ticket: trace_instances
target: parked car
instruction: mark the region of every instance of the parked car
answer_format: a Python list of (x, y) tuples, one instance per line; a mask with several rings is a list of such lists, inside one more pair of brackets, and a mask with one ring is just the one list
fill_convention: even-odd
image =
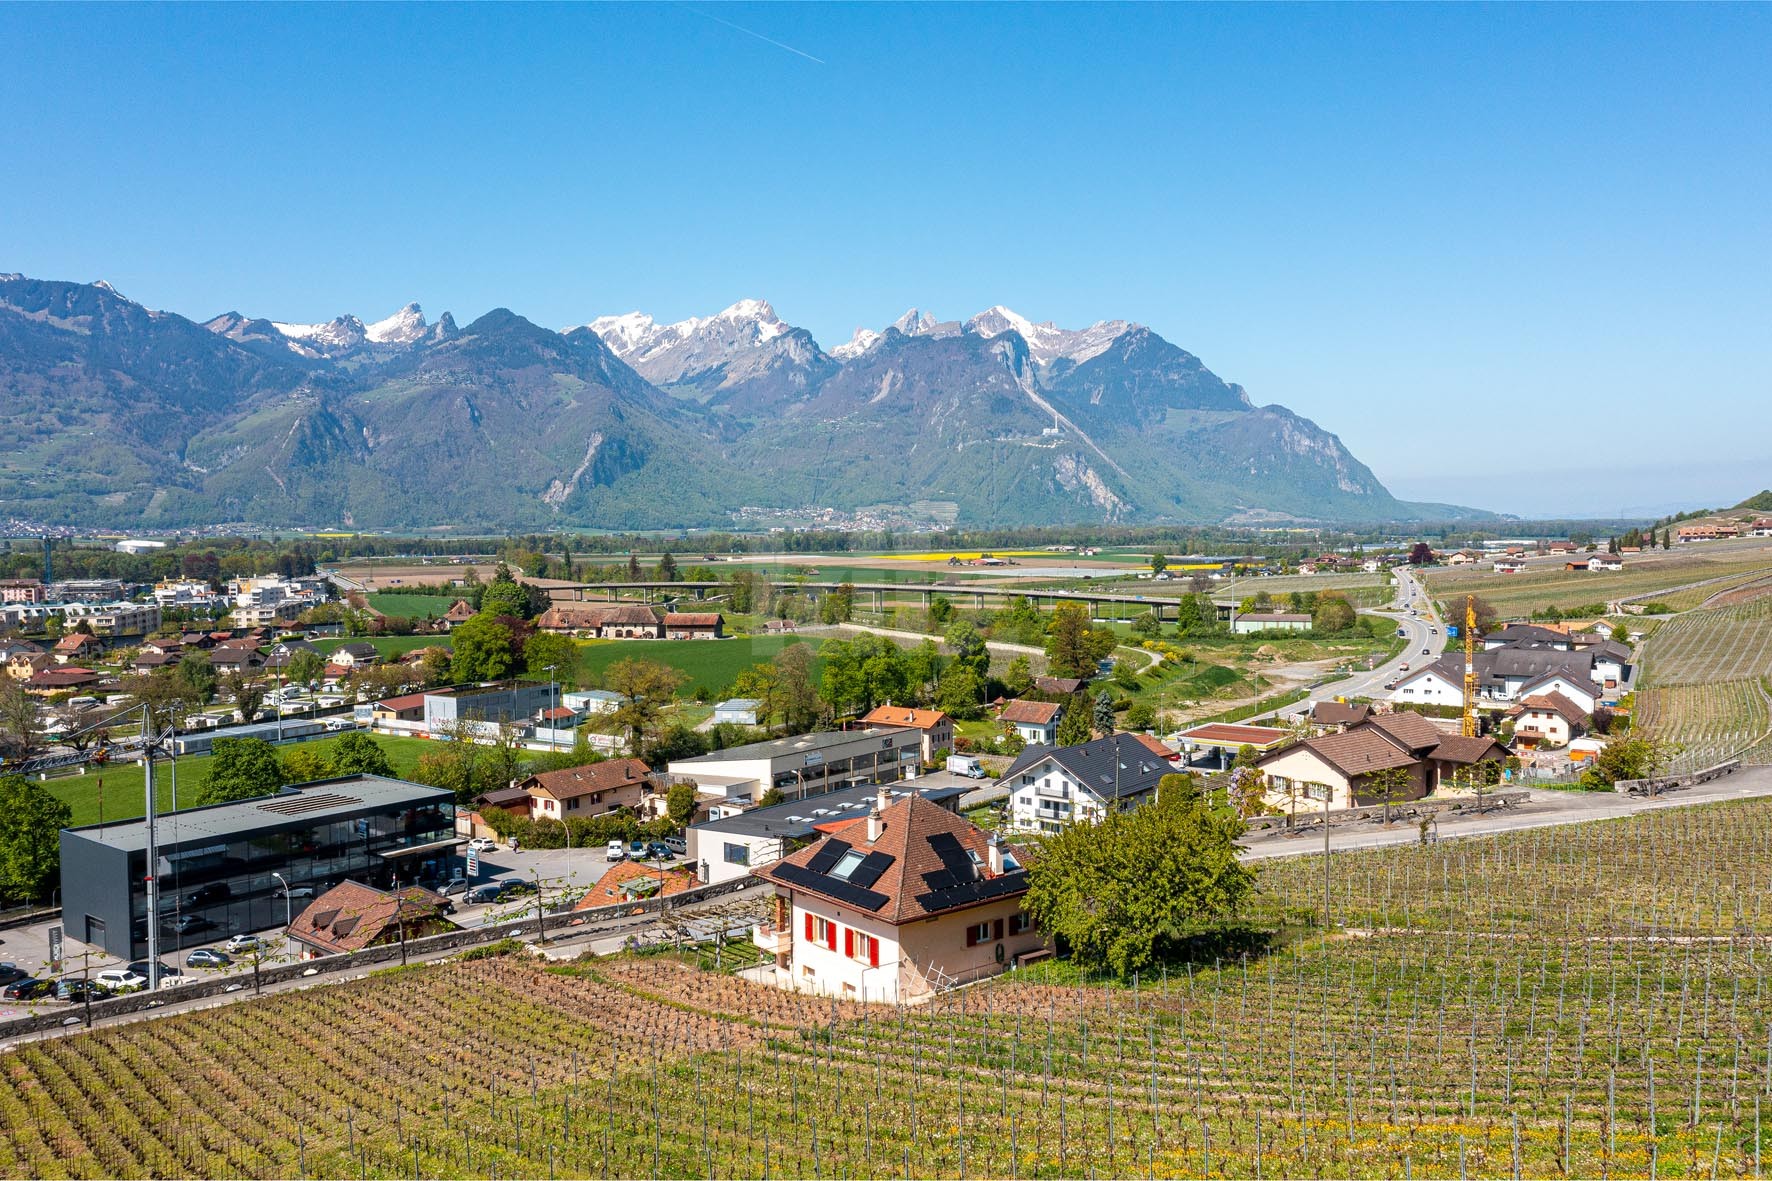
[[(149, 975), (150, 960), (139, 960), (128, 965), (129, 971), (146, 979)], [(159, 972), (162, 979), (181, 976), (182, 970), (174, 966), (161, 963), (159, 967)]]
[(506, 897), (532, 893), (536, 892), (537, 887), (531, 880), (520, 878), (509, 878), (500, 880), (502, 891), (501, 896)]
[(662, 861), (674, 859), (675, 853), (662, 841), (652, 841), (648, 847), (647, 854), (648, 858)]
[(453, 896), (467, 893), (470, 888), (470, 883), (464, 875), (455, 875), (438, 885), (436, 892), (445, 896)]
[(13, 962), (0, 963), (0, 987), (28, 977), (30, 974)]
[(25, 977), (10, 982), (0, 988), (0, 998), (9, 1001), (30, 1001), (43, 999), (53, 994), (55, 990), (55, 981), (30, 977)]
[(687, 842), (683, 837), (675, 836), (666, 836), (663, 842), (665, 846), (678, 856), (687, 856)]
[(228, 966), (232, 962), (231, 957), (219, 950), (208, 948), (199, 948), (190, 952), (186, 959), (186, 966), (194, 968), (219, 968)]
[(239, 934), (229, 938), (224, 945), (225, 950), (230, 954), (240, 954), (246, 952), (263, 950), (265, 946), (264, 941), (258, 936), (254, 934)]
[(491, 838), (483, 837), (477, 837), (470, 840), (467, 845), (468, 850), (481, 853), (497, 851), (498, 845), (496, 841)]
[(503, 885), (499, 882), (488, 882), (473, 887), (466, 892), (465, 901), (469, 904), (483, 904), (497, 901), (503, 892)]
[(96, 983), (113, 992), (133, 991), (146, 987), (148, 980), (146, 976), (137, 974), (126, 968), (121, 969), (109, 969), (99, 972), (94, 979)]
[(621, 839), (613, 839), (607, 842), (606, 851), (606, 862), (618, 862), (626, 859), (626, 845)]
[(636, 839), (630, 842), (628, 849), (628, 856), (633, 859), (643, 859), (646, 855), (647, 845), (645, 841)]
[(66, 978), (55, 983), (55, 996), (57, 1000), (69, 1002), (79, 1002), (87, 999), (96, 1000), (107, 999), (111, 994), (105, 987), (95, 982), (77, 978)]

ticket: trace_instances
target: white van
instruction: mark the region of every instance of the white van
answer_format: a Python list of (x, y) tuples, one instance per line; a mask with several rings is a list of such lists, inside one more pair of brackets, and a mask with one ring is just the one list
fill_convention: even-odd
[(623, 861), (626, 857), (626, 845), (621, 839), (612, 839), (607, 842), (606, 851), (606, 861), (611, 862)]

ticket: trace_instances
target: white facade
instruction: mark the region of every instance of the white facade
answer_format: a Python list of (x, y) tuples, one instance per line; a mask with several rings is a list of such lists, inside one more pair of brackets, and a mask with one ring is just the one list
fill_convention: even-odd
[(1392, 701), (1457, 707), (1463, 704), (1463, 685), (1449, 680), (1436, 669), (1427, 669), (1411, 675), (1391, 691), (1390, 697)]
[(758, 724), (757, 711), (761, 704), (758, 700), (738, 698), (717, 703), (714, 710), (713, 724), (731, 724), (747, 726), (754, 726)]
[(1014, 782), (1000, 781), (1011, 791), (1008, 817), (1011, 827), (1021, 831), (1056, 833), (1070, 823), (1100, 819), (1106, 812), (1105, 802), (1054, 758), (1047, 758), (1015, 775)]
[(67, 605), (64, 614), (66, 624), (70, 629), (79, 622), (85, 621), (95, 635), (111, 637), (146, 635), (159, 627), (163, 618), (158, 603), (143, 603), (120, 602), (96, 603), (74, 602)]
[(1600, 702), (1591, 683), (1557, 674), (1553, 674), (1545, 678), (1532, 682), (1523, 695), (1528, 696), (1547, 695), (1553, 692), (1560, 693), (1590, 715)]

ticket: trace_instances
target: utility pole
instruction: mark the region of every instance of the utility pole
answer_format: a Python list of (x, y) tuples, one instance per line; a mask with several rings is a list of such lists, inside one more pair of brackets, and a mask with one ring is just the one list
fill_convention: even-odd
[(146, 838), (145, 859), (145, 880), (148, 956), (148, 987), (150, 992), (156, 992), (160, 985), (159, 938), (157, 819), (157, 806), (154, 764), (156, 749), (151, 711), (146, 702), (141, 705), (141, 727), (144, 763)]

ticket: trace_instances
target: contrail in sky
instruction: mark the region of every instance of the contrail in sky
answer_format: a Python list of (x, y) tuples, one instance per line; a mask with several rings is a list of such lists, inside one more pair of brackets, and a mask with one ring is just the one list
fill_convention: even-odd
[(722, 18), (685, 5), (686, 10), (758, 39), (818, 64), (827, 64), (824, 60), (753, 30)]

